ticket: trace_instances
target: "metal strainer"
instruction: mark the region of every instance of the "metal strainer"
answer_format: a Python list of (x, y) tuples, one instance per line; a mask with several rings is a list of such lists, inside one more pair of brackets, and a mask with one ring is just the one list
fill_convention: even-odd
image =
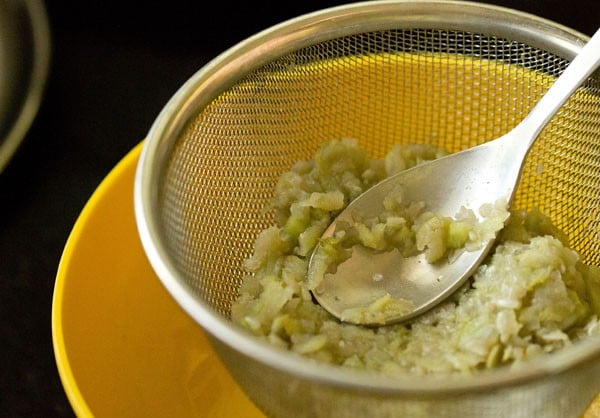
[[(273, 215), (265, 210), (278, 176), (299, 160), (309, 159), (324, 141), (353, 136), (374, 157), (382, 157), (392, 144), (412, 142), (438, 144), (455, 151), (501, 136), (525, 116), (587, 39), (581, 34), (540, 18), (506, 9), (474, 3), (435, 1), (364, 2), (330, 9), (288, 21), (258, 34), (227, 51), (195, 74), (172, 98), (151, 128), (140, 160), (136, 180), (136, 215), (144, 248), (161, 281), (180, 304), (208, 333), (216, 350), (249, 397), (270, 416), (515, 416), (579, 416), (600, 390), (600, 340), (591, 338), (543, 359), (535, 360), (516, 370), (500, 369), (469, 378), (445, 379), (429, 377), (384, 378), (327, 366), (278, 350), (246, 334), (229, 320), (230, 305), (237, 295), (244, 272), (241, 262), (250, 255), (257, 233), (273, 223)], [(522, 208), (538, 207), (565, 231), (587, 264), (600, 265), (600, 77), (592, 77), (562, 108), (542, 134), (529, 155), (514, 204)]]

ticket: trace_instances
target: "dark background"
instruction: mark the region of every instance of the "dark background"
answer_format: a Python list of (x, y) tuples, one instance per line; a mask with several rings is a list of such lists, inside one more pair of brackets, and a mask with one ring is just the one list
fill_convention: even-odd
[[(114, 165), (143, 138), (161, 108), (180, 85), (198, 69), (219, 53), (257, 31), (296, 15), (345, 2), (338, 1), (312, 1), (278, 2), (258, 1), (208, 3), (200, 1), (135, 2), (127, 0), (89, 1), (55, 1), (46, 4), (51, 27), (53, 48), (51, 70), (45, 95), (40, 111), (26, 139), (0, 178), (0, 416), (69, 416), (73, 415), (61, 385), (53, 356), (50, 322), (52, 295), (56, 271), (64, 244), (80, 211), (97, 186)], [(600, 6), (596, 0), (505, 0), (489, 2), (540, 15), (590, 35), (600, 26)]]

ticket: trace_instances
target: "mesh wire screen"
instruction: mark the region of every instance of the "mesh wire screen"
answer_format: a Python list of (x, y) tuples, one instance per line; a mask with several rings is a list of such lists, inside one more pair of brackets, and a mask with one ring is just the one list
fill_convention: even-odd
[[(568, 63), (564, 59), (516, 41), (457, 31), (421, 30), (390, 30), (348, 36), (314, 45), (284, 56), (249, 74), (217, 97), (197, 115), (180, 137), (170, 156), (162, 190), (161, 211), (169, 246), (178, 266), (204, 300), (227, 317), (244, 273), (241, 262), (250, 255), (257, 232), (273, 223), (272, 214), (265, 210), (278, 177), (296, 161), (310, 158), (323, 141), (352, 136), (374, 157), (382, 157), (394, 143), (433, 143), (457, 151), (500, 136), (515, 126), (528, 112)], [(585, 262), (600, 266), (600, 84), (597, 79), (591, 79), (565, 105), (544, 131), (529, 155), (514, 205), (520, 208), (538, 207), (568, 233), (572, 244), (582, 255)]]

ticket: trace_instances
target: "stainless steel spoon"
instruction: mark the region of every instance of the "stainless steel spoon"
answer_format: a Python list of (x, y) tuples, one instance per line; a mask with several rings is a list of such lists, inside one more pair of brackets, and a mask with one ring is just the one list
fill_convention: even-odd
[[(528, 115), (511, 131), (502, 137), (475, 147), (420, 165), (391, 177), (376, 185), (354, 200), (332, 223), (322, 237), (331, 236), (340, 221), (352, 222), (354, 215), (358, 213), (363, 218), (373, 217), (383, 212), (383, 199), (399, 186), (406, 201), (424, 201), (431, 212), (453, 218), (462, 206), (476, 210), (484, 204), (506, 199), (507, 203), (511, 201), (526, 156), (536, 138), (555, 113), (600, 64), (600, 33), (599, 29)], [(478, 251), (464, 251), (456, 260), (429, 264), (423, 254), (405, 258), (394, 252), (370, 253), (355, 247), (350, 258), (339, 265), (335, 273), (326, 273), (313, 295), (322, 307), (338, 318), (348, 309), (366, 309), (387, 293), (394, 299), (403, 299), (412, 302), (408, 312), (386, 314), (375, 321), (345, 319), (365, 325), (383, 325), (405, 320), (429, 310), (459, 288), (478, 266), (494, 244), (492, 239)], [(309, 275), (315, 264), (314, 251), (309, 266)], [(374, 277), (385, 277), (385, 280), (374, 280)]]

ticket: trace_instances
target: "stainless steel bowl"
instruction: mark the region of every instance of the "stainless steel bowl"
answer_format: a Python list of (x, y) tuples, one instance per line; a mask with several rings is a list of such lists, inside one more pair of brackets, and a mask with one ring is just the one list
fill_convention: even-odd
[[(345, 417), (370, 416), (528, 417), (535, 416), (560, 417), (579, 416), (600, 390), (600, 339), (589, 338), (548, 357), (535, 359), (517, 369), (500, 368), (470, 377), (445, 378), (426, 376), (387, 378), (319, 364), (277, 349), (250, 336), (230, 322), (229, 313), (243, 277), (242, 261), (250, 255), (257, 232), (273, 223), (272, 214), (263, 212), (278, 176), (298, 160), (310, 158), (324, 140), (352, 136), (376, 158), (396, 142), (432, 142), (455, 151), (502, 135), (524, 116), (586, 41), (585, 35), (529, 14), (483, 4), (448, 1), (373, 1), (329, 9), (290, 20), (251, 37), (222, 54), (195, 74), (171, 99), (150, 129), (137, 170), (135, 189), (136, 216), (143, 245), (158, 276), (177, 302), (207, 331), (218, 354), (249, 397), (270, 416)], [(597, 77), (589, 80), (555, 117), (529, 154), (514, 204), (524, 208), (540, 207), (566, 232), (586, 263), (600, 265), (600, 83)]]
[(0, 172), (2, 172), (24, 138), (36, 115), (42, 98), (49, 70), (50, 52), (50, 37), (49, 26), (43, 2), (36, 0), (0, 0)]

